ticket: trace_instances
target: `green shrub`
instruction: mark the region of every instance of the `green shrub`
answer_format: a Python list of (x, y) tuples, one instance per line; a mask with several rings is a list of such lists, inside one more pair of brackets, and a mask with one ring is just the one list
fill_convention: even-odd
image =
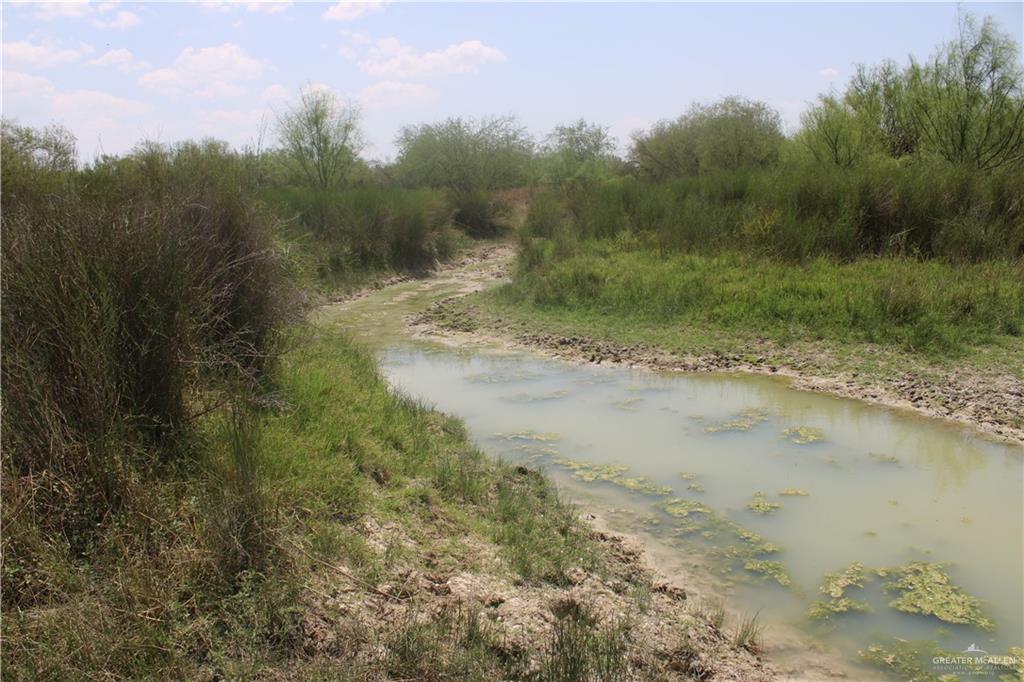
[(115, 164), (104, 164), (73, 179), (45, 202), (8, 201), (3, 212), (3, 449), (5, 485), (32, 479), (51, 482), (38, 488), (30, 513), (48, 530), (63, 533), (75, 551), (83, 550), (98, 520), (119, 509), (154, 467), (190, 455), (175, 439), (198, 409), (195, 391), (255, 384), (274, 353), (276, 329), (296, 313), (295, 298), (271, 232), (271, 220), (239, 188), (237, 163), (214, 148), (188, 145), (175, 149), (152, 148)]
[(299, 243), (302, 250), (313, 255), (319, 280), (331, 284), (357, 282), (364, 272), (423, 269), (451, 256), (457, 246), (457, 236), (449, 226), (450, 208), (440, 192), (429, 190), (407, 190), (399, 188), (357, 187), (342, 190), (326, 191), (291, 185), (267, 189), (263, 193), (268, 203), (278, 214), (296, 216), (298, 223), (290, 228), (291, 239)]
[(492, 237), (508, 230), (508, 226), (504, 219), (509, 211), (508, 207), (492, 198), (486, 191), (475, 191), (467, 193), (455, 195), (452, 201), (455, 207), (452, 219), (453, 224), (474, 238)]

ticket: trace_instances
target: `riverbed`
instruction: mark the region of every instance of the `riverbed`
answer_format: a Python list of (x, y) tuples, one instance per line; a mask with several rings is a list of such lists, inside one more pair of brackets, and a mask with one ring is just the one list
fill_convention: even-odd
[[(488, 343), (454, 345), (413, 338), (405, 320), (434, 301), (487, 286), (494, 276), (483, 261), (433, 279), (402, 282), (322, 311), (323, 320), (379, 349), (383, 371), (394, 388), (463, 420), (476, 444), (494, 457), (544, 470), (586, 512), (593, 508), (611, 528), (650, 538), (679, 566), (701, 577), (703, 595), (724, 597), (732, 611), (760, 614), (771, 654), (772, 630), (802, 635), (773, 649), (781, 665), (792, 668), (802, 646), (838, 653), (853, 679), (885, 678), (877, 669), (864, 667), (858, 652), (898, 640), (928, 641), (951, 653), (979, 649), (999, 655), (1024, 642), (1024, 520), (1021, 448), (987, 440), (961, 426), (826, 394), (794, 390), (784, 378), (738, 374), (685, 374), (569, 363)], [(995, 625), (945, 622), (934, 616), (894, 608), (893, 569), (914, 563), (940, 566), (951, 582), (976, 599), (980, 613)], [(863, 580), (844, 592), (858, 607), (841, 612), (816, 610), (816, 604), (836, 604), (820, 588), (828, 574), (839, 575), (859, 561)]]

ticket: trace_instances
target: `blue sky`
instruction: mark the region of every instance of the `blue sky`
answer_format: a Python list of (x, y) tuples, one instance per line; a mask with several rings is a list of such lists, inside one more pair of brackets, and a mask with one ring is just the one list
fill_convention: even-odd
[[(606, 125), (625, 143), (631, 131), (682, 113), (690, 104), (736, 94), (762, 100), (779, 110), (790, 129), (816, 94), (844, 85), (855, 63), (876, 63), (885, 58), (925, 57), (955, 33), (957, 5), (949, 3), (634, 4), (304, 3), (209, 2), (192, 4), (125, 3), (3, 3), (3, 115), (34, 126), (60, 121), (78, 135), (82, 158), (125, 151), (143, 137), (167, 142), (211, 135), (239, 146), (255, 139), (262, 118), (285, 109), (303, 87), (328, 87), (361, 105), (369, 158), (393, 156), (393, 139), (401, 125), (460, 115), (516, 114), (539, 137), (556, 124), (580, 117)], [(963, 10), (995, 17), (1003, 29), (1021, 42), (1022, 3), (965, 3)]]

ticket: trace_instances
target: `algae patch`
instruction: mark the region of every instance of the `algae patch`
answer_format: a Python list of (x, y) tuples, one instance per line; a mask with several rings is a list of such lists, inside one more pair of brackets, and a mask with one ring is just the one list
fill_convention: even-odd
[(799, 445), (808, 444), (824, 440), (824, 434), (822, 430), (814, 427), (799, 426), (788, 428), (783, 431), (783, 436), (793, 443)]
[(769, 560), (751, 559), (744, 564), (744, 568), (748, 571), (764, 575), (773, 579), (781, 586), (790, 586), (791, 580), (783, 564), (779, 561)]
[(645, 477), (624, 477), (629, 468), (624, 465), (605, 464), (605, 465), (579, 461), (555, 456), (552, 461), (558, 465), (571, 470), (575, 479), (587, 482), (603, 481), (617, 485), (630, 491), (659, 496), (665, 496), (672, 492), (671, 488), (657, 485)]
[(615, 477), (606, 480), (612, 483), (619, 485), (633, 492), (638, 492), (651, 495), (662, 496), (668, 495), (672, 493), (672, 488), (665, 486), (659, 486), (648, 479), (644, 477), (631, 478)]
[(640, 397), (630, 397), (624, 399), (612, 401), (610, 405), (615, 408), (625, 411), (638, 411), (636, 405), (644, 399)]
[(497, 432), (494, 437), (515, 441), (526, 441), (550, 443), (555, 442), (561, 439), (561, 434), (547, 432), (549, 433), (538, 432), (531, 430), (523, 430), (512, 432)]
[(869, 453), (869, 457), (873, 459), (877, 462), (885, 464), (899, 464), (899, 459), (891, 454), (873, 453)]
[(798, 488), (786, 488), (779, 492), (779, 496), (808, 496), (809, 494), (806, 490)]
[(528, 370), (516, 369), (517, 370), (499, 371), (491, 373), (477, 373), (464, 376), (465, 381), (473, 383), (495, 384), (504, 383), (510, 383), (538, 378), (540, 375), (536, 372)]
[(902, 679), (918, 682), (957, 682), (961, 676), (954, 674), (938, 675), (927, 668), (923, 661), (936, 656), (950, 655), (950, 652), (944, 652), (932, 642), (915, 642), (893, 638), (889, 645), (874, 644), (858, 653), (863, 659), (889, 672)]
[(706, 425), (703, 430), (707, 433), (713, 433), (735, 431), (749, 431), (755, 426), (763, 422), (768, 420), (767, 413), (763, 410), (755, 408), (749, 408), (741, 411), (735, 416), (720, 422)]
[(781, 507), (781, 504), (768, 501), (763, 492), (756, 492), (753, 497), (751, 502), (747, 505), (750, 510), (762, 515), (772, 513)]
[(851, 599), (844, 594), (846, 590), (853, 587), (862, 588), (868, 577), (865, 572), (864, 565), (858, 561), (853, 561), (843, 572), (826, 574), (819, 591), (829, 596), (827, 601), (818, 601), (811, 605), (808, 612), (810, 617), (818, 619), (827, 618), (833, 615), (850, 611), (865, 612), (869, 610), (869, 606), (865, 603), (857, 600)]
[(703, 485), (697, 482), (691, 482), (687, 487), (687, 489), (694, 492), (701, 493), (705, 492), (705, 489)]
[(546, 393), (538, 394), (525, 393), (525, 392), (506, 397), (505, 400), (516, 403), (529, 403), (553, 401), (562, 399), (570, 395), (569, 390), (561, 389)]
[(897, 579), (885, 584), (886, 591), (901, 593), (888, 605), (901, 611), (933, 616), (948, 623), (973, 625), (983, 630), (992, 630), (995, 626), (994, 622), (983, 614), (980, 601), (952, 583), (942, 564), (915, 561), (898, 568), (879, 573), (883, 575), (890, 573)]
[(679, 498), (672, 498), (660, 504), (660, 508), (670, 515), (680, 518), (686, 517), (693, 513), (710, 514), (711, 510), (700, 502)]

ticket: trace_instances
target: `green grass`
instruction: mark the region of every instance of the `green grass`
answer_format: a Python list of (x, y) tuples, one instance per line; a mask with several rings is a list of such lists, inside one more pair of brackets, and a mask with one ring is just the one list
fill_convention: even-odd
[(1016, 344), (1024, 331), (1024, 263), (1001, 261), (964, 265), (899, 258), (870, 258), (842, 264), (820, 258), (801, 265), (776, 263), (756, 257), (679, 255), (661, 257), (646, 250), (624, 250), (619, 242), (588, 242), (560, 259), (556, 245), (548, 245), (542, 256), (533, 255), (530, 267), (521, 271), (516, 281), (493, 294), (494, 300), (544, 315), (567, 314), (587, 320), (586, 327), (603, 319), (614, 325), (672, 329), (698, 327), (741, 336), (757, 336), (783, 345), (796, 341), (827, 341), (842, 344), (876, 344), (937, 357), (957, 357), (978, 346)]
[[(34, 524), (24, 498), (5, 494), (4, 633), (3, 669), (13, 679), (65, 676), (249, 677), (272, 669), (350, 671), (365, 647), (385, 646), (389, 656), (363, 671), (371, 676), (417, 672), (418, 679), (444, 679), (456, 675), (488, 679), (497, 669), (511, 675), (521, 663), (504, 659), (471, 612), (389, 626), (388, 633), (352, 639), (326, 657), (310, 660), (303, 620), (319, 612), (317, 587), (350, 578), (366, 588), (389, 583), (402, 567), (432, 565), (433, 569), (494, 571), (514, 582), (564, 584), (564, 571), (571, 566), (599, 567), (602, 560), (572, 510), (541, 475), (492, 461), (468, 442), (461, 423), (390, 391), (379, 375), (373, 355), (333, 333), (311, 330), (283, 355), (271, 378), (272, 391), (258, 408), (244, 402), (210, 413), (199, 422), (193, 443), (196, 465), (165, 469), (138, 483), (128, 506), (96, 529), (96, 544), (86, 555), (72, 555), (62, 541)], [(365, 521), (396, 526), (417, 542), (412, 550), (399, 543), (375, 550), (362, 529)], [(499, 565), (481, 565), (472, 543), (496, 543)], [(11, 602), (10, 586), (39, 586), (30, 605)], [(433, 656), (423, 657), (417, 642), (442, 642)], [(345, 627), (368, 626), (343, 620)]]

